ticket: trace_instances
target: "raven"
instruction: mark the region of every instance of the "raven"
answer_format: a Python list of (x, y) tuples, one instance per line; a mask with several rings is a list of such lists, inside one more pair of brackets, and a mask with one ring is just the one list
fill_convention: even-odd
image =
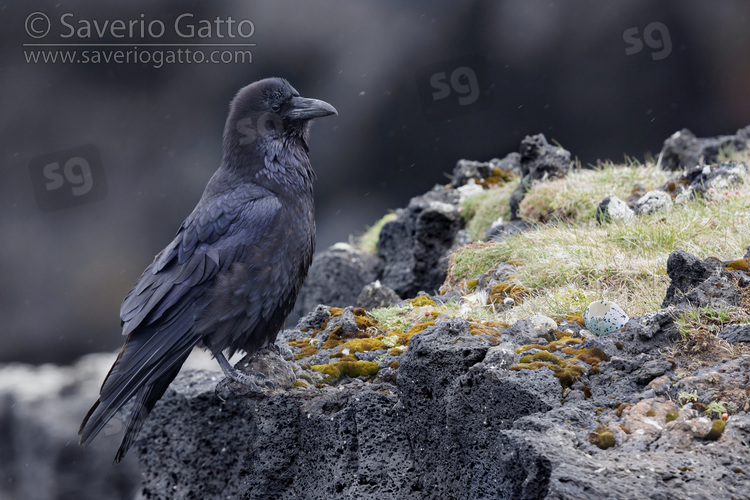
[(315, 227), (312, 183), (315, 178), (308, 156), (309, 120), (338, 113), (333, 106), (323, 101), (303, 97), (283, 78), (268, 78), (243, 87), (232, 101), (223, 136), (223, 155), (221, 164), (208, 183), (197, 206), (180, 227), (173, 241), (155, 257), (126, 297), (119, 312), (126, 341), (102, 385), (99, 397), (83, 420), (79, 432), (81, 445), (87, 445), (129, 400), (134, 400), (123, 439), (115, 458), (115, 464), (125, 456), (148, 415), (178, 373), (194, 346), (201, 345), (210, 350), (227, 376), (254, 388), (266, 382), (260, 374), (248, 375), (235, 370), (226, 359), (239, 350), (250, 353), (273, 343), (288, 316), (310, 265), (314, 251)]

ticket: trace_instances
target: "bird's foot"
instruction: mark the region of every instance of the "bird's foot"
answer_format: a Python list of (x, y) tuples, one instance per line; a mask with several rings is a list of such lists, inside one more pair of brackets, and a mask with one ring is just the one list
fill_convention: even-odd
[(273, 381), (268, 378), (265, 374), (259, 372), (257, 373), (246, 373), (233, 369), (232, 371), (226, 374), (228, 378), (245, 386), (254, 392), (261, 392), (265, 389), (269, 389), (271, 390), (275, 389), (275, 385)]
[(263, 349), (269, 350), (278, 354), (284, 359), (290, 361), (294, 361), (294, 354), (291, 348), (287, 346), (283, 345), (275, 344), (276, 343), (267, 345)]
[(260, 372), (248, 373), (242, 372), (231, 366), (222, 353), (219, 353), (216, 358), (226, 378), (221, 385), (229, 386), (228, 382), (232, 381), (244, 388), (250, 392), (261, 393), (265, 389), (273, 390), (275, 386), (274, 382), (267, 377), (264, 373)]
[(261, 396), (268, 391), (275, 389), (275, 385), (273, 381), (268, 378), (262, 373), (246, 373), (233, 369), (231, 371), (225, 372), (226, 378), (219, 382), (215, 389), (215, 394), (223, 401), (241, 396)]

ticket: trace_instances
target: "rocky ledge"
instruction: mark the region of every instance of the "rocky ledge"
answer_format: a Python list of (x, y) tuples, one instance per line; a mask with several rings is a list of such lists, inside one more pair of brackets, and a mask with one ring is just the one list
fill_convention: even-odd
[[(116, 418), (99, 444), (84, 451), (74, 445), (75, 428), (95, 392), (107, 361), (93, 356), (70, 368), (3, 367), (0, 391), (0, 433), (8, 444), (0, 457), (0, 492), (11, 497), (48, 498), (61, 487), (71, 492), (86, 484), (86, 498), (143, 498), (511, 498), (515, 499), (656, 498), (746, 498), (750, 479), (750, 246), (747, 155), (750, 127), (730, 136), (700, 140), (685, 130), (667, 139), (659, 158), (637, 182), (629, 172), (627, 191), (587, 192), (585, 206), (567, 204), (554, 194), (574, 189), (564, 179), (584, 172), (565, 149), (548, 144), (543, 135), (525, 138), (517, 152), (488, 162), (459, 161), (449, 185), (440, 185), (380, 221), (358, 245), (339, 244), (318, 254), (298, 303), (299, 323), (278, 336), (279, 349), (266, 349), (239, 362), (240, 369), (262, 371), (274, 381), (276, 388), (255, 394), (211, 371), (184, 369), (149, 417), (129, 461), (118, 468), (108, 465), (120, 434)], [(656, 261), (618, 282), (610, 261), (599, 267), (585, 261), (585, 279), (573, 288), (561, 288), (545, 306), (536, 307), (545, 289), (572, 279), (569, 270), (522, 278), (520, 270), (531, 265), (508, 257), (507, 247), (522, 242), (512, 238), (557, 227), (582, 227), (627, 249), (647, 244)], [(720, 257), (700, 254), (698, 240), (687, 249), (670, 239), (674, 233), (699, 230), (671, 227), (672, 216), (698, 209), (712, 238), (732, 241)], [(614, 283), (625, 291), (619, 296), (632, 317), (609, 333), (586, 326), (586, 305), (615, 291)], [(551, 262), (580, 258), (584, 248), (548, 247), (533, 243), (540, 253), (552, 252)], [(647, 289), (627, 286), (630, 281), (658, 288), (658, 296), (648, 296)], [(637, 229), (638, 220), (648, 220), (655, 233)], [(632, 254), (623, 253), (616, 261), (624, 267)], [(605, 171), (609, 185), (617, 173)]]
[[(660, 309), (630, 319), (621, 329), (603, 336), (592, 335), (579, 315), (557, 320), (539, 313), (509, 323), (499, 320), (499, 313), (520, 303), (528, 291), (507, 282), (515, 263), (496, 262), (474, 279), (458, 279), (448, 270), (450, 253), (471, 241), (460, 211), (466, 197), (514, 177), (523, 179), (510, 195), (510, 220), (487, 227), (487, 236), (498, 240), (532, 225), (517, 218), (533, 185), (564, 177), (570, 167), (570, 154), (537, 136), (525, 139), (518, 153), (486, 163), (460, 161), (449, 186), (438, 186), (394, 214), (380, 228), (375, 254), (342, 243), (319, 255), (302, 299), (308, 312), (295, 328), (283, 332), (276, 343), (292, 348), (294, 363), (269, 349), (244, 361), (276, 375), (276, 389), (254, 395), (209, 373), (193, 371), (180, 376), (147, 424), (137, 449), (144, 472), (144, 498), (583, 498), (744, 498), (750, 472), (750, 298), (749, 253), (724, 261), (673, 250), (664, 271), (670, 282)], [(611, 195), (596, 211), (599, 225), (665, 211), (684, 200), (702, 197), (743, 184), (748, 172), (744, 162), (717, 162), (698, 146), (745, 140), (746, 131), (713, 141), (694, 139), (685, 131), (667, 140), (662, 158), (673, 170), (683, 156), (702, 154), (703, 162), (677, 172), (676, 177), (651, 192), (637, 185), (627, 202)], [(699, 327), (686, 324), (686, 311), (732, 311), (732, 318)], [(470, 302), (478, 296), (498, 315), (478, 318)], [(335, 304), (312, 306), (330, 297)], [(402, 323), (387, 314), (396, 310)], [(690, 154), (674, 150), (682, 145)]]

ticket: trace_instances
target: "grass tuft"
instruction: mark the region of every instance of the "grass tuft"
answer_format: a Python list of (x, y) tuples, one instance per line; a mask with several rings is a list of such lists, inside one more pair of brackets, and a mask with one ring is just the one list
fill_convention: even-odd
[(589, 301), (600, 299), (616, 302), (631, 316), (637, 316), (659, 309), (669, 283), (665, 270), (668, 256), (673, 250), (684, 250), (701, 258), (714, 257), (728, 262), (742, 254), (750, 239), (750, 226), (747, 222), (750, 211), (750, 178), (730, 195), (710, 200), (695, 200), (687, 202), (671, 212), (637, 217), (633, 224), (613, 223), (599, 226), (595, 221), (597, 199), (592, 199), (591, 192), (600, 192), (601, 186), (610, 186), (609, 191), (625, 197), (634, 182), (649, 180), (652, 188), (666, 181), (666, 174), (654, 172), (652, 167), (637, 166), (632, 168), (607, 167), (596, 170), (572, 172), (566, 184), (553, 180), (542, 189), (557, 189), (555, 210), (574, 215), (575, 222), (555, 222), (538, 226), (534, 229), (509, 236), (499, 243), (475, 243), (461, 248), (451, 255), (447, 283), (453, 287), (492, 270), (501, 262), (519, 264), (511, 283), (525, 288), (529, 293), (522, 304), (500, 314), (501, 321), (511, 321), (540, 312), (557, 319), (573, 314), (581, 314)]

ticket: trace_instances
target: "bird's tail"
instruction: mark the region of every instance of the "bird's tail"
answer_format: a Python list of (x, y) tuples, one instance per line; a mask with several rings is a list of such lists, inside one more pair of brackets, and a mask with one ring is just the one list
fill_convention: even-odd
[[(95, 403), (84, 418), (79, 431), (81, 445), (88, 445), (94, 438), (102, 430), (118, 411), (132, 396), (133, 404), (122, 441), (115, 458), (114, 463), (120, 462), (134, 441), (146, 418), (171, 383), (179, 372), (182, 365), (191, 351), (187, 350), (183, 355), (176, 357), (166, 366), (160, 367), (159, 373), (147, 378), (146, 383), (134, 390), (104, 395), (105, 391), (100, 395), (100, 399)], [(119, 358), (108, 376), (108, 380), (118, 368)]]

